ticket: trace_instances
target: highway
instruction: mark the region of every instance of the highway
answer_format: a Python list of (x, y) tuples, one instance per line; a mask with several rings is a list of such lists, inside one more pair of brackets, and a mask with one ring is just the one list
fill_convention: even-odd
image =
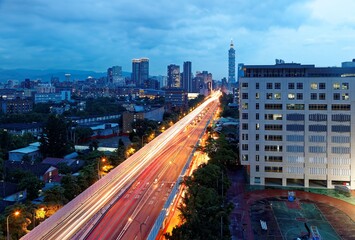
[[(193, 111), (145, 146), (119, 166), (114, 169), (104, 177), (67, 204), (61, 209), (22, 238), (23, 239), (145, 239), (154, 223), (157, 216), (161, 210), (171, 189), (174, 185), (186, 161), (193, 150), (191, 146), (195, 145), (204, 129), (208, 120), (212, 117), (212, 111), (217, 105), (219, 95), (217, 92)], [(207, 113), (202, 116), (203, 109), (210, 109)], [(192, 124), (197, 123), (196, 118), (200, 119), (198, 124)]]

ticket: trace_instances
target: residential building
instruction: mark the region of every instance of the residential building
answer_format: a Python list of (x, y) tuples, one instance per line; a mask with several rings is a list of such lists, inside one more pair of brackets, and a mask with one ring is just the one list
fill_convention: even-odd
[(248, 167), (250, 183), (254, 185), (271, 185), (333, 188), (338, 185), (346, 185), (355, 190), (355, 111), (355, 95), (350, 93), (355, 91), (355, 67), (318, 67), (293, 63), (286, 63), (279, 59), (275, 65), (244, 65), (244, 76), (240, 77), (240, 155), (241, 163)]
[(9, 100), (0, 99), (0, 104), (1, 108), (0, 111), (5, 114), (19, 114), (31, 112), (33, 109), (33, 103), (31, 100), (27, 99), (15, 98), (17, 99), (7, 99)]
[(178, 88), (170, 88), (172, 89), (167, 89), (165, 92), (165, 103), (168, 110), (176, 109), (187, 110), (188, 106), (188, 94), (184, 89)]
[(145, 120), (143, 119), (153, 120), (158, 122), (162, 122), (164, 113), (165, 112), (164, 107), (159, 107), (151, 109), (147, 109), (147, 110), (140, 106), (135, 106), (134, 110), (133, 111), (129, 111), (123, 112), (122, 117), (123, 122), (122, 131), (124, 133), (130, 133), (133, 131), (132, 124), (134, 122), (138, 120), (136, 119)]

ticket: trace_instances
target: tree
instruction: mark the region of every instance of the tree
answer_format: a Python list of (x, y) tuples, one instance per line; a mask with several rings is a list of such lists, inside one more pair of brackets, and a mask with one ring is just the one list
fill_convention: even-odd
[(89, 138), (93, 135), (93, 130), (91, 128), (87, 127), (79, 127), (81, 126), (77, 127), (76, 126), (75, 131), (76, 138), (75, 140), (76, 144), (78, 142), (82, 142)]
[(71, 171), (70, 165), (69, 167), (66, 163), (63, 162), (61, 162), (57, 164), (57, 166), (59, 174), (67, 174), (71, 173), (72, 169)]
[(53, 115), (50, 115), (46, 124), (43, 130), (43, 133), (40, 140), (41, 145), (39, 149), (44, 157), (50, 156), (51, 157), (62, 157), (72, 151), (72, 146), (69, 144), (67, 132), (67, 126), (65, 120), (61, 117)]
[(64, 189), (64, 197), (69, 201), (73, 199), (78, 195), (80, 194), (82, 190), (79, 185), (77, 181), (77, 178), (69, 174), (68, 174), (64, 176), (61, 181), (62, 186)]
[(20, 180), (19, 184), (19, 188), (22, 189), (26, 189), (27, 191), (27, 198), (28, 200), (32, 200), (38, 197), (39, 190), (43, 188), (44, 186), (44, 185), (43, 181), (39, 180), (35, 175), (29, 172)]
[(55, 187), (45, 190), (43, 194), (44, 196), (44, 203), (46, 203), (48, 205), (63, 205), (68, 201), (64, 196), (64, 188), (60, 186), (55, 186)]

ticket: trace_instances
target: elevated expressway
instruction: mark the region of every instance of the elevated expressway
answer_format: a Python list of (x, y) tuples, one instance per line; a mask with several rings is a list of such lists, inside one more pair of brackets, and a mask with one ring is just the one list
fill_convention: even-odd
[(188, 166), (188, 162), (194, 150), (193, 146), (197, 144), (207, 125), (214, 113), (218, 105), (218, 98), (220, 94), (217, 92), (194, 110), (129, 158), (58, 211), (22, 238), (27, 240), (42, 239), (154, 239), (160, 227), (164, 222), (165, 215), (178, 187), (176, 183)]

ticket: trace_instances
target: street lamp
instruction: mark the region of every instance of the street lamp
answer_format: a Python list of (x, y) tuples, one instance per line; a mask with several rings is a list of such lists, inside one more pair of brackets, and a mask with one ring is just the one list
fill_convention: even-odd
[(106, 158), (102, 157), (104, 158), (98, 159), (97, 167), (98, 169), (98, 179), (100, 179), (100, 162), (103, 162), (103, 164), (106, 160)]
[(142, 225), (146, 225), (146, 223), (145, 222), (141, 222), (135, 219), (130, 217), (128, 220), (130, 222), (136, 221), (136, 222), (140, 224), (140, 236), (141, 240), (143, 240), (142, 229)]
[[(9, 218), (12, 214), (9, 214), (7, 217), (7, 223), (6, 221), (7, 225), (7, 240), (10, 240), (9, 224)], [(19, 211), (16, 211), (13, 213), (15, 217), (16, 216), (17, 216), (21, 213)]]

